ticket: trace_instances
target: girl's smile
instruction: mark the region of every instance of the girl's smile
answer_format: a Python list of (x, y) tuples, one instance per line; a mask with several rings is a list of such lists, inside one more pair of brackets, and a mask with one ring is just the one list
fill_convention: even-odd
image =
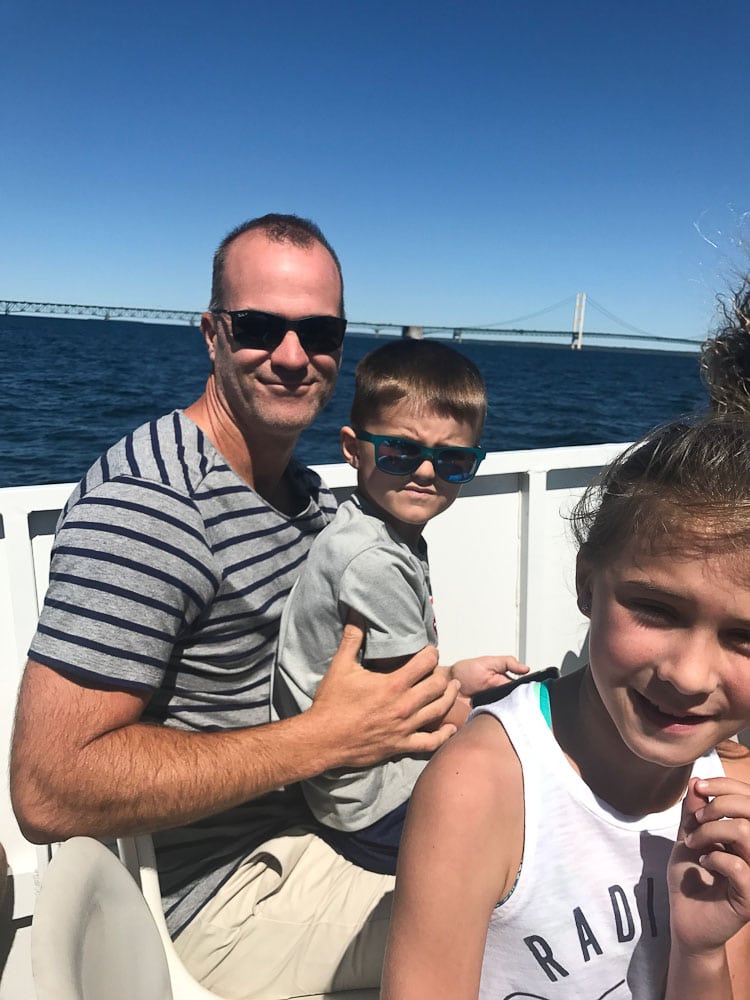
[(631, 542), (607, 566), (593, 567), (583, 559), (579, 560), (578, 583), (582, 606), (590, 608), (590, 668), (596, 689), (622, 740), (637, 757), (665, 766), (680, 766), (691, 761), (741, 729), (750, 712), (750, 554), (690, 551), (689, 538), (683, 547), (657, 552), (645, 551)]

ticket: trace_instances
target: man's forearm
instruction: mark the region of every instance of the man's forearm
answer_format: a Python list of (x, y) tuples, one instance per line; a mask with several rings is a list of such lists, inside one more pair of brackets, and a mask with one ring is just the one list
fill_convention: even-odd
[(293, 718), (250, 728), (217, 732), (190, 732), (139, 722), (148, 697), (123, 691), (84, 687), (38, 663), (28, 663), (21, 686), (11, 760), (11, 792), (18, 821), (29, 840), (44, 842), (77, 835), (118, 836), (179, 826), (228, 809), (277, 788), (338, 767), (365, 767), (399, 754), (431, 752), (443, 743), (456, 727), (439, 724), (455, 700), (456, 688), (439, 672), (433, 673), (437, 651), (428, 647), (394, 674), (382, 676), (363, 669), (353, 657), (359, 647), (356, 634), (346, 635), (309, 711)]
[(304, 714), (296, 718), (249, 729), (222, 732), (196, 733), (136, 723), (102, 735), (77, 750), (73, 760), (69, 755), (40, 765), (16, 758), (12, 775), (14, 802), (25, 835), (35, 842), (59, 840), (82, 834), (104, 837), (138, 834), (185, 824), (228, 809), (287, 784), (312, 776), (335, 764), (335, 747)]

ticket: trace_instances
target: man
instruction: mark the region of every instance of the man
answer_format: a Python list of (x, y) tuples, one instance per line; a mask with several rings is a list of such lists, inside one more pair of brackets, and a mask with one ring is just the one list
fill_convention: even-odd
[(297, 789), (277, 790), (334, 767), (366, 766), (397, 754), (433, 751), (453, 730), (440, 722), (456, 697), (455, 685), (434, 669), (437, 653), (429, 647), (398, 672), (383, 676), (363, 670), (355, 660), (361, 633), (350, 627), (312, 709), (296, 718), (269, 724), (269, 679), (281, 608), (315, 535), (331, 517), (335, 502), (317, 477), (291, 459), (295, 442), (331, 396), (340, 364), (344, 309), (341, 271), (337, 258), (316, 225), (296, 217), (271, 215), (246, 223), (229, 234), (215, 255), (211, 306), (201, 322), (212, 366), (204, 394), (195, 403), (140, 428), (109, 450), (89, 471), (63, 510), (53, 553), (50, 586), (21, 686), (11, 766), (13, 804), (24, 834), (40, 843), (82, 834), (105, 837), (154, 832), (168, 922), (187, 966), (211, 989), (226, 997), (287, 996), (376, 982), (390, 882), (351, 866), (300, 825), (307, 819)]

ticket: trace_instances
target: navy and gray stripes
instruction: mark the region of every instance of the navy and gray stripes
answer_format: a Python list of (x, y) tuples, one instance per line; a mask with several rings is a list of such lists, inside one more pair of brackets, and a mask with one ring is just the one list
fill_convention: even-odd
[[(292, 462), (288, 472), (300, 497), (300, 512), (292, 518), (272, 509), (236, 475), (193, 422), (178, 410), (133, 432), (110, 449), (88, 472), (62, 512), (53, 552), (49, 591), (29, 656), (57, 671), (112, 686), (153, 692), (144, 719), (196, 731), (248, 727), (270, 721), (269, 684), (281, 610), (314, 538), (335, 512), (335, 500), (314, 473)], [(161, 835), (160, 866), (174, 932), (184, 925), (249, 850), (299, 817), (298, 799), (281, 793), (200, 825), (201, 851), (210, 843), (218, 867), (188, 846), (199, 834), (190, 827)], [(169, 863), (169, 844), (181, 844), (181, 865)]]

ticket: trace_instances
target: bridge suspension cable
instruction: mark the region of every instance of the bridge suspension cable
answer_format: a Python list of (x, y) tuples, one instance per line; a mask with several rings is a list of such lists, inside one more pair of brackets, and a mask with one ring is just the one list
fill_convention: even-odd
[(575, 296), (571, 295), (541, 310), (522, 316), (502, 321), (498, 321), (488, 324), (482, 324), (474, 329), (485, 329), (489, 330), (493, 328), (524, 322), (549, 313), (563, 306), (568, 305), (574, 301)]
[(589, 305), (592, 306), (610, 320), (627, 329), (634, 333), (648, 337), (655, 336), (649, 332), (635, 326), (621, 319), (597, 302), (589, 295), (587, 300)]

